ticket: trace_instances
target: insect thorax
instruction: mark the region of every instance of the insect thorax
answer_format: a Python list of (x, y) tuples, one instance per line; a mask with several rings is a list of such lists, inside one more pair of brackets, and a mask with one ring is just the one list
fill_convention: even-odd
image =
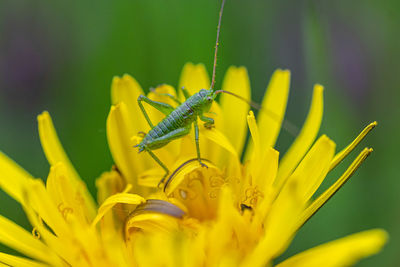
[(201, 89), (201, 90), (190, 97), (185, 103), (199, 116), (206, 112), (208, 112), (211, 107), (212, 103), (214, 99), (212, 90)]

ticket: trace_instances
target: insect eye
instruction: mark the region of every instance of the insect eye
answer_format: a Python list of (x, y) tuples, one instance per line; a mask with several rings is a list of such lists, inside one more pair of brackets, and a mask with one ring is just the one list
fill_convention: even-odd
[(207, 97), (207, 101), (212, 101), (212, 98), (211, 97)]

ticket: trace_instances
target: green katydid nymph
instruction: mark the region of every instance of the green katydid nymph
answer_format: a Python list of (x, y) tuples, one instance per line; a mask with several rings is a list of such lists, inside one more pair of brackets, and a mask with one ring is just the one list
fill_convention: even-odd
[[(167, 94), (163, 95), (172, 98), (179, 106), (175, 108), (166, 103), (154, 101), (143, 95), (138, 96), (138, 104), (143, 114), (151, 129), (147, 134), (143, 133), (143, 138), (141, 142), (134, 147), (139, 147), (139, 152), (145, 151), (165, 170), (165, 174), (158, 185), (164, 184), (164, 191), (173, 175), (164, 183), (165, 179), (170, 172), (167, 167), (152, 151), (163, 147), (173, 140), (180, 138), (190, 133), (193, 123), (194, 125), (195, 139), (197, 155), (197, 159), (192, 159), (183, 164), (197, 160), (202, 167), (207, 167), (200, 155), (199, 134), (198, 119), (204, 122), (205, 128), (211, 129), (214, 125), (214, 119), (203, 115), (209, 111), (213, 102), (219, 93), (226, 93), (234, 96), (246, 102), (251, 106), (257, 109), (261, 110), (261, 106), (231, 92), (223, 90), (214, 90), (218, 48), (219, 44), (219, 36), (222, 16), (225, 0), (223, 0), (219, 14), (216, 42), (214, 54), (214, 60), (212, 78), (210, 89), (202, 89), (198, 92), (190, 96), (188, 92), (185, 88), (181, 88), (183, 94), (186, 100), (182, 103), (174, 96)], [(166, 115), (166, 117), (156, 125), (153, 125), (141, 101), (145, 102)], [(266, 110), (272, 117), (276, 115)]]
[[(225, 0), (223, 0), (220, 11), (217, 31), (217, 35), (214, 58), (212, 81), (211, 86), (209, 90), (203, 89), (191, 96), (185, 88), (181, 88), (186, 100), (181, 104), (178, 99), (173, 99), (181, 105), (175, 108), (168, 104), (160, 102), (154, 101), (143, 95), (138, 96), (138, 104), (143, 113), (146, 120), (150, 126), (151, 130), (145, 135), (140, 143), (135, 146), (139, 148), (139, 152), (145, 151), (165, 170), (165, 174), (159, 183), (159, 185), (163, 183), (169, 172), (168, 168), (161, 161), (152, 151), (166, 145), (171, 141), (182, 137), (190, 133), (193, 123), (194, 127), (197, 155), (197, 159), (201, 166), (208, 167), (202, 161), (200, 154), (198, 118), (205, 123), (204, 126), (209, 129), (214, 126), (214, 120), (203, 115), (209, 111), (213, 102), (218, 94), (224, 92), (223, 90), (214, 90), (218, 45), (219, 47), (219, 36), (222, 16)], [(163, 113), (167, 116), (155, 126), (153, 124), (143, 106), (142, 101), (147, 103)], [(170, 94), (169, 96), (173, 98)]]

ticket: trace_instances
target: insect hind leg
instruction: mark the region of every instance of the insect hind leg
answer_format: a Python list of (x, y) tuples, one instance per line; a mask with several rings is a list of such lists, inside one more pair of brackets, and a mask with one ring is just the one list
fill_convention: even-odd
[(172, 106), (166, 103), (165, 103), (154, 101), (147, 97), (143, 95), (139, 95), (138, 100), (137, 98), (138, 104), (144, 116), (150, 127), (150, 128), (154, 128), (154, 126), (151, 121), (142, 103), (142, 101), (143, 101), (152, 106), (156, 109), (168, 116), (174, 109)]
[(169, 174), (169, 170), (165, 164), (148, 148), (146, 147), (148, 146), (143, 146), (144, 149), (165, 171), (165, 173), (161, 180), (159, 182), (157, 186), (158, 187), (160, 187), (163, 183), (165, 179), (168, 175)]

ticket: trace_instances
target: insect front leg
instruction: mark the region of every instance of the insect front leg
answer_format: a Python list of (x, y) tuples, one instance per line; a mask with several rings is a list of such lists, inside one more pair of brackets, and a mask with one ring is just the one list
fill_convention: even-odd
[(197, 156), (199, 163), (202, 167), (204, 167), (208, 168), (208, 166), (206, 164), (202, 163), (201, 157), (200, 154), (199, 137), (199, 130), (197, 120), (194, 121), (195, 138), (197, 154)]
[(145, 110), (143, 105), (142, 102), (143, 101), (154, 107), (156, 109), (163, 113), (167, 116), (175, 109), (170, 105), (165, 103), (154, 101), (143, 95), (140, 95), (138, 98), (138, 104), (144, 115), (146, 120), (151, 128), (154, 128), (154, 126), (151, 121), (146, 111)]
[(214, 124), (214, 119), (209, 117), (207, 117), (203, 115), (201, 115), (200, 118), (201, 121), (205, 122), (204, 125), (205, 128), (210, 129), (216, 126)]

